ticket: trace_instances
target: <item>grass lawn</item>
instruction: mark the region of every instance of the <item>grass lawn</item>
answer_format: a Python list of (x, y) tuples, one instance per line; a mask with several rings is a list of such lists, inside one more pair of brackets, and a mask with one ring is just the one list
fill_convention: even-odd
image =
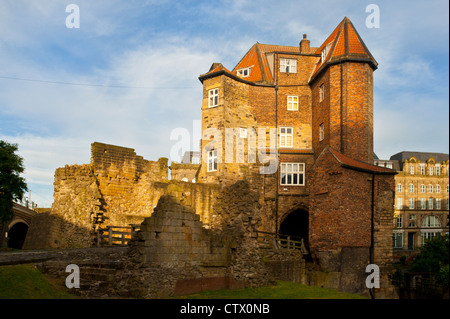
[(180, 297), (180, 298), (191, 299), (368, 299), (357, 294), (344, 293), (337, 290), (304, 285), (290, 282), (278, 281), (276, 286), (256, 288), (247, 288), (232, 290), (205, 291), (200, 293), (193, 294)]
[(54, 285), (50, 284), (40, 271), (30, 264), (24, 265), (0, 266), (0, 299), (66, 299), (73, 298), (73, 296), (55, 287)]

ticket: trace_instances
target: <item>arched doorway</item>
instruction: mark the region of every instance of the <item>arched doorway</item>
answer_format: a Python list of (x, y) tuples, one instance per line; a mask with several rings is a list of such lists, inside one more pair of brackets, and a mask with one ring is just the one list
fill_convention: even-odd
[(307, 210), (301, 209), (296, 209), (287, 215), (281, 223), (280, 225), (279, 232), (282, 235), (286, 235), (294, 237), (298, 237), (303, 238), (306, 247), (308, 247), (309, 227), (309, 215)]
[(26, 236), (28, 229), (28, 225), (22, 222), (17, 222), (9, 229), (8, 234), (8, 248), (22, 249)]

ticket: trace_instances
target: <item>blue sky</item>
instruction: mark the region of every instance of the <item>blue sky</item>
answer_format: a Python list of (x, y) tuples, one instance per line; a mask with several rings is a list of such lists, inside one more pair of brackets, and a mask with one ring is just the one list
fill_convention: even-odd
[[(350, 18), (379, 65), (374, 74), (374, 132), (375, 152), (382, 159), (401, 151), (449, 152), (449, 33), (449, 4), (447, 0), (417, 1), (363, 1), (359, 0), (323, 1), (181, 1), (159, 0), (124, 1), (52, 0), (0, 0), (0, 139), (19, 144), (19, 153), (24, 159), (26, 170), (24, 175), (32, 192), (32, 199), (40, 206), (49, 207), (53, 200), (53, 179), (55, 169), (68, 164), (90, 163), (90, 144), (96, 141), (134, 148), (138, 154), (150, 160), (168, 156), (175, 141), (170, 141), (170, 133), (176, 128), (185, 128), (192, 132), (195, 121), (201, 120), (202, 87), (197, 76), (208, 71), (213, 62), (220, 62), (231, 70), (255, 42), (297, 46), (303, 33), (307, 33), (312, 46), (319, 46), (346, 15)], [(74, 3), (80, 8), (80, 28), (67, 28), (65, 22), (68, 14), (65, 7)], [(380, 28), (367, 28), (365, 22), (368, 15), (365, 8), (372, 3), (380, 8)]]

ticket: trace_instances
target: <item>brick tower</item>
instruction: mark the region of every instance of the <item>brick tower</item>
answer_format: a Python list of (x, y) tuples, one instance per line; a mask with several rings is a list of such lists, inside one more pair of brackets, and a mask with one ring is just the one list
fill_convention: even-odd
[(367, 48), (349, 19), (346, 16), (343, 20), (316, 52), (321, 55), (320, 60), (315, 69), (310, 81), (312, 92), (313, 114), (312, 118), (313, 136), (313, 148), (317, 157), (325, 147), (329, 146), (333, 149), (353, 159), (372, 164), (373, 158), (373, 72), (377, 67), (377, 63)]

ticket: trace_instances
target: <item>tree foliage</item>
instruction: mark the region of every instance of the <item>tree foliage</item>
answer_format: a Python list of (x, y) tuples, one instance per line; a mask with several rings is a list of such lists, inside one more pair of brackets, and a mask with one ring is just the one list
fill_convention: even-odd
[(24, 178), (19, 175), (24, 172), (23, 160), (20, 156), (16, 154), (18, 148), (17, 144), (11, 144), (5, 141), (0, 140), (0, 222), (9, 221), (12, 217), (13, 213), (12, 212), (13, 200), (20, 200), (28, 189)]
[(420, 252), (413, 261), (407, 270), (414, 272), (425, 272), (436, 273), (439, 284), (448, 286), (449, 244), (449, 235), (438, 235), (429, 240), (426, 241)]

